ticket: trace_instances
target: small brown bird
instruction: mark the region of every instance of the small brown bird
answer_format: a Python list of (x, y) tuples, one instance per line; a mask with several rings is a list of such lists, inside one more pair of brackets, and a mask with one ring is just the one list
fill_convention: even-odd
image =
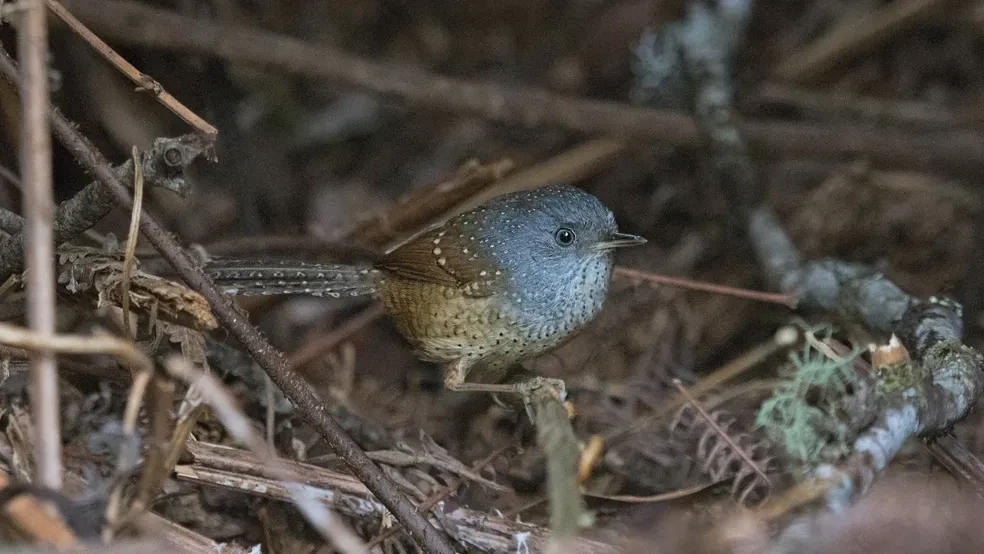
[(448, 390), (523, 393), (527, 383), (503, 383), (516, 365), (564, 342), (596, 317), (603, 304), (611, 278), (614, 249), (646, 243), (644, 238), (619, 232), (612, 212), (595, 197), (572, 186), (557, 185), (500, 196), (406, 242), (372, 267), (362, 268), (347, 265), (215, 259), (204, 268), (227, 293), (243, 295), (276, 295), (291, 294), (335, 297), (369, 295), (377, 297), (421, 358), (445, 364), (444, 382)]

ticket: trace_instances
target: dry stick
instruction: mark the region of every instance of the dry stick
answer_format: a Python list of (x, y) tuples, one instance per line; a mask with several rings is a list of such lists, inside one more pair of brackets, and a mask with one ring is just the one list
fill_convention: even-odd
[[(440, 502), (455, 492), (466, 480), (460, 476), (451, 483), (433, 495), (418, 506), (418, 511), (423, 514), (434, 507)], [(475, 463), (471, 468), (473, 472), (478, 473), (484, 468), (511, 449), (515, 448), (516, 444), (508, 444), (494, 451), (484, 458)], [(366, 550), (371, 550), (400, 531), (401, 527), (393, 526), (369, 541), (366, 545)]]
[(644, 496), (630, 495), (606, 495), (586, 493), (586, 497), (625, 503), (655, 503), (678, 499), (693, 495), (719, 483), (719, 480), (714, 482), (708, 482), (693, 486), (665, 493)]
[[(123, 43), (195, 52), (309, 76), (370, 90), (424, 107), (453, 112), (475, 114), (489, 120), (527, 127), (554, 125), (576, 131), (691, 147), (702, 145), (693, 119), (685, 113), (626, 106), (620, 103), (573, 98), (530, 87), (510, 87), (450, 78), (398, 65), (366, 61), (331, 48), (251, 28), (213, 23), (136, 3), (107, 0), (69, 0), (74, 13), (105, 35)], [(803, 156), (840, 161), (846, 158), (865, 157), (877, 163), (978, 177), (984, 170), (984, 138), (974, 132), (915, 133), (901, 128), (872, 129), (857, 125), (829, 125), (746, 120), (741, 130), (761, 155)]]
[(772, 486), (771, 481), (767, 475), (744, 450), (737, 445), (732, 439), (716, 422), (686, 389), (679, 379), (673, 379), (673, 384), (688, 403), (694, 407), (700, 415), (708, 424), (729, 446), (735, 454), (736, 454), (758, 474), (771, 489)]
[(838, 64), (864, 52), (873, 50), (949, 4), (953, 4), (955, 0), (901, 0), (883, 6), (861, 17), (845, 17), (839, 25), (822, 37), (802, 50), (791, 53), (779, 66), (776, 71), (778, 77), (787, 81), (800, 84), (815, 84), (821, 81), (825, 74)]
[(134, 167), (134, 198), (130, 224), (125, 251), (123, 266), (121, 301), (123, 329), (128, 338), (132, 338), (130, 327), (130, 298), (129, 293), (135, 257), (136, 244), (138, 239), (139, 218), (141, 213), (143, 197), (143, 173), (137, 146), (132, 147), (132, 156)]
[(201, 118), (168, 93), (156, 80), (141, 72), (117, 53), (87, 28), (56, 0), (44, 0), (53, 13), (96, 50), (101, 55), (135, 83), (142, 90), (150, 91), (158, 101), (199, 132), (210, 137), (216, 137), (218, 133), (217, 129)]
[[(131, 383), (130, 375), (124, 372), (115, 362), (105, 363), (80, 362), (74, 359), (59, 359), (59, 371), (68, 371), (75, 374), (91, 376), (116, 383)], [(22, 349), (12, 348), (0, 345), (0, 358), (10, 358), (14, 360), (25, 360), (30, 358), (30, 352)]]
[(589, 523), (591, 517), (586, 511), (578, 480), (577, 470), (580, 454), (579, 445), (570, 422), (567, 408), (555, 389), (543, 387), (532, 391), (528, 400), (528, 412), (532, 408), (532, 418), (537, 435), (537, 442), (546, 459), (547, 484), (550, 507), (551, 552), (557, 552), (557, 548), (569, 545), (571, 539), (575, 538), (579, 528)]
[(615, 267), (614, 275), (692, 290), (702, 291), (765, 302), (781, 304), (795, 310), (798, 301), (796, 295), (763, 292), (709, 283), (704, 283), (691, 280), (660, 275), (623, 267)]
[(180, 356), (172, 356), (164, 364), (170, 374), (199, 390), (203, 399), (209, 404), (216, 416), (234, 438), (245, 444), (272, 473), (282, 480), (287, 488), (292, 491), (291, 499), (308, 520), (319, 532), (323, 538), (344, 554), (358, 554), (367, 550), (360, 539), (342, 522), (337, 514), (332, 512), (313, 496), (307, 493), (307, 488), (300, 484), (300, 477), (278, 457), (275, 451), (252, 426), (250, 421), (242, 412), (233, 397), (216, 378), (197, 369)]
[[(29, 327), (44, 338), (55, 334), (55, 289), (52, 174), (50, 134), (47, 112), (49, 100), (47, 62), (47, 35), (46, 12), (40, 0), (29, 0), (21, 14), (18, 26), (18, 48), (23, 76), (20, 93), (23, 110), (23, 132), (21, 158), (22, 181), (24, 188), (24, 215), (26, 230), (26, 265), (28, 269), (27, 302)], [(35, 453), (38, 485), (60, 491), (62, 483), (58, 385), (56, 360), (53, 352), (42, 350), (31, 357), (31, 401), (36, 428)]]
[[(366, 455), (332, 418), (324, 401), (316, 395), (302, 377), (291, 370), (283, 353), (273, 347), (236, 307), (231, 298), (223, 294), (201, 270), (193, 259), (151, 215), (145, 213), (140, 219), (140, 228), (149, 241), (174, 267), (181, 278), (208, 301), (217, 317), (241, 343), (297, 408), (308, 423), (323, 436), (329, 445), (349, 466), (353, 472), (406, 527), (419, 545), (429, 553), (450, 554), (454, 551), (446, 539), (420, 515), (394, 484)], [(81, 165), (109, 190), (121, 205), (128, 209), (132, 207), (132, 200), (127, 189), (119, 179), (102, 154), (59, 112), (52, 110), (52, 122), (56, 135), (74, 155)], [(0, 70), (13, 80), (17, 79), (17, 72), (10, 60), (0, 53)]]

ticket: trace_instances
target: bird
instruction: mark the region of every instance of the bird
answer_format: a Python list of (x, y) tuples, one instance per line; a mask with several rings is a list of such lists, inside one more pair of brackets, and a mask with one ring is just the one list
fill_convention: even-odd
[(596, 196), (571, 185), (558, 184), (501, 195), (412, 238), (367, 267), (289, 261), (212, 258), (205, 266), (205, 271), (225, 293), (245, 296), (300, 295), (334, 297), (370, 296), (376, 298), (420, 359), (442, 364), (445, 389), (456, 391), (526, 394), (530, 384), (555, 384), (556, 380), (535, 377), (525, 381), (509, 381), (520, 364), (566, 342), (596, 317), (604, 304), (614, 265), (615, 250), (645, 244), (646, 238), (620, 232), (613, 214)]

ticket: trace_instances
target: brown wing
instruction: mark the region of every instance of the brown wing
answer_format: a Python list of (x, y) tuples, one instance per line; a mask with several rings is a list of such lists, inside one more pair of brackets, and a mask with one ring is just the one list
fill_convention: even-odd
[(461, 237), (459, 233), (442, 228), (437, 228), (413, 239), (388, 254), (375, 266), (404, 278), (459, 288), (469, 296), (489, 296), (492, 292), (490, 285), (502, 274), (483, 256), (479, 256), (476, 250), (477, 245), (467, 237)]

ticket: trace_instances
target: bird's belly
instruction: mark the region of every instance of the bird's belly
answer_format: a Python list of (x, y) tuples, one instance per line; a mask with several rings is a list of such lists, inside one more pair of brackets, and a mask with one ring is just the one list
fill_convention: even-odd
[(532, 357), (563, 342), (579, 326), (573, 321), (533, 319), (506, 303), (496, 296), (482, 297), (466, 296), (457, 290), (437, 285), (414, 283), (413, 287), (383, 287), (379, 297), (387, 313), (392, 317), (401, 333), (415, 349), (421, 357), (430, 361), (445, 363), (463, 358), (474, 360), (474, 364), (486, 366), (492, 369), (503, 368)]

